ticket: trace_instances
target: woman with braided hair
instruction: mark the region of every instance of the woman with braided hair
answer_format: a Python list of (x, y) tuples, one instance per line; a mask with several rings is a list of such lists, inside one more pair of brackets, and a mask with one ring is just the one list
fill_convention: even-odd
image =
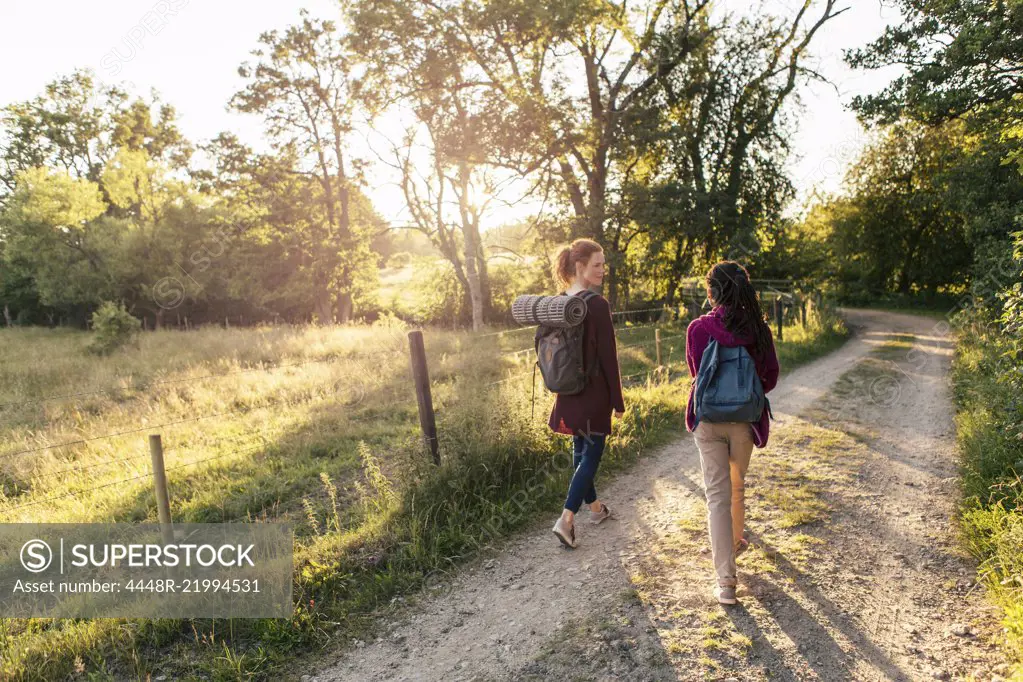
[(720, 604), (735, 604), (737, 581), (736, 556), (746, 550), (748, 542), (744, 537), (744, 479), (754, 446), (761, 448), (766, 447), (769, 431), (769, 409), (766, 404), (757, 422), (710, 422), (696, 419), (693, 396), (703, 354), (712, 338), (722, 347), (744, 346), (752, 357), (765, 394), (776, 386), (780, 368), (770, 329), (746, 269), (735, 261), (722, 261), (711, 267), (706, 277), (706, 294), (714, 309), (689, 323), (687, 330), (686, 358), (689, 370), (694, 381), (690, 392), (686, 418), (687, 431), (693, 432), (699, 450), (708, 510), (708, 526), (717, 581), (714, 593)]

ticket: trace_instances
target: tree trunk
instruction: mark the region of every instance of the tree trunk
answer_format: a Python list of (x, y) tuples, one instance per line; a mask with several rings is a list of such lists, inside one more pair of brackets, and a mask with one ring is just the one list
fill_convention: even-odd
[(620, 281), (619, 281), (622, 271), (618, 266), (618, 261), (625, 262), (625, 254), (621, 253), (621, 238), (622, 230), (619, 222), (617, 229), (613, 229), (613, 235), (612, 242), (608, 247), (608, 252), (605, 266), (608, 272), (606, 297), (611, 308), (615, 309), (617, 305)]
[(340, 324), (348, 324), (352, 318), (353, 310), (353, 302), (351, 293), (346, 291), (339, 294), (338, 305), (338, 316)]
[[(604, 223), (607, 211), (606, 201), (607, 165), (607, 159), (608, 145), (604, 142), (594, 153), (593, 164), (591, 175), (587, 179), (589, 199), (588, 203), (587, 220), (588, 233), (584, 236), (603, 244), (604, 239)], [(608, 125), (605, 121), (604, 125)]]
[(574, 237), (583, 236), (579, 225), (585, 218), (587, 214), (587, 210), (584, 197), (573, 168), (566, 158), (560, 157), (558, 161), (560, 171), (567, 192), (572, 204), (575, 217), (578, 219), (574, 228)]
[(618, 271), (614, 264), (611, 263), (606, 265), (607, 273), (607, 288), (605, 295), (611, 308), (614, 309), (617, 305), (619, 287), (618, 276)]
[[(458, 162), (458, 175), (452, 181), (457, 193), (463, 243), (463, 255), (465, 271), (465, 284), (470, 306), (472, 328), (475, 332), (482, 329), (484, 301), (480, 274), (482, 255), (482, 249), (479, 225), (478, 207), (470, 202), (470, 191), (472, 187), (472, 171), (466, 157), (461, 157)], [(458, 103), (459, 123), (465, 125), (465, 115)]]
[(479, 260), (479, 269), (480, 283), (483, 300), (484, 309), (483, 314), (484, 322), (494, 320), (496, 316), (494, 308), (492, 291), (485, 253)]
[(691, 260), (690, 255), (690, 251), (692, 244), (688, 239), (685, 239), (685, 248), (683, 248), (683, 238), (681, 235), (676, 237), (677, 241), (675, 254), (673, 260), (668, 283), (668, 288), (665, 299), (665, 305), (672, 307), (675, 303), (679, 283), (681, 280), (685, 267)]
[(317, 324), (323, 326), (333, 324), (334, 320), (333, 304), (331, 298), (331, 292), (328, 290), (322, 290), (317, 297), (314, 309), (315, 314), (317, 318)]
[(483, 300), (481, 283), (478, 268), (478, 260), (472, 249), (468, 235), (466, 235), (465, 257), (466, 275), (468, 282), (468, 290), (471, 308), (472, 326), (473, 331), (479, 331), (483, 325)]
[(671, 270), (671, 275), (668, 280), (667, 289), (665, 299), (665, 304), (669, 307), (674, 305), (679, 279), (676, 273), (681, 261), (682, 249), (682, 238), (680, 236), (676, 238), (676, 248)]
[(924, 234), (932, 222), (928, 219), (921, 222), (921, 225), (910, 235), (909, 242), (904, 250), (904, 256), (899, 280), (898, 291), (902, 294), (908, 294), (912, 281), (912, 266), (915, 259), (918, 248)]
[(467, 286), (471, 309), (472, 329), (478, 332), (482, 327), (484, 322), (483, 315), (484, 304), (482, 286), (479, 268), (481, 257), (480, 235), (474, 221), (463, 213), (463, 227), (464, 257)]
[[(339, 228), (342, 248), (347, 250), (354, 249), (354, 239), (351, 233), (350, 212), (350, 197), (349, 182), (345, 169), (344, 157), (340, 143), (343, 130), (335, 116), (333, 120), (335, 138), (335, 151), (338, 167), (338, 192), (340, 205)], [(341, 280), (342, 288), (338, 302), (338, 313), (341, 324), (348, 324), (352, 317), (354, 305), (351, 289), (354, 277), (349, 265), (345, 265)]]

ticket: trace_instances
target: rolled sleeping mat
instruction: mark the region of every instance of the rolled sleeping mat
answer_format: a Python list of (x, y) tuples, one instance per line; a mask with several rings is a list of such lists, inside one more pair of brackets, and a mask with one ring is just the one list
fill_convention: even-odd
[(576, 296), (553, 296), (521, 295), (514, 300), (512, 307), (512, 315), (516, 323), (524, 325), (543, 325), (566, 328), (580, 324), (585, 318), (587, 311), (586, 301)]

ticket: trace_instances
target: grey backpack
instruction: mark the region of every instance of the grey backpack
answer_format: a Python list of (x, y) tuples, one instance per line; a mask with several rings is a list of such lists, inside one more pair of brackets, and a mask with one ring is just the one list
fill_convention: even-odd
[(760, 420), (765, 404), (770, 409), (761, 381), (756, 371), (754, 360), (744, 346), (731, 347), (720, 345), (715, 339), (711, 338), (702, 356), (694, 391), (694, 411), (697, 425), (702, 419), (711, 422), (756, 422)]
[[(592, 367), (584, 368), (584, 322), (568, 327), (558, 327), (540, 324), (533, 339), (537, 358), (534, 370), (539, 367), (546, 388), (553, 393), (568, 395), (579, 394), (584, 390), (590, 377), (594, 374), (599, 363), (594, 362)], [(590, 290), (584, 290), (575, 295), (586, 301), (597, 294)]]

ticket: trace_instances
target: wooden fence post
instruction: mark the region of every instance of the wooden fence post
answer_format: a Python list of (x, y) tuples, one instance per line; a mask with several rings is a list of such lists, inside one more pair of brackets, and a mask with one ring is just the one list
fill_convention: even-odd
[(806, 328), (807, 324), (807, 304), (806, 297), (800, 294), (799, 299), (800, 323), (803, 328)]
[(411, 362), (418, 405), (421, 428), (425, 440), (431, 452), (435, 464), (440, 464), (435, 416), (432, 401), (423, 335), (422, 330), (412, 330), (408, 334)]
[(779, 296), (774, 299), (774, 312), (777, 330), (777, 341), (783, 341), (783, 307), (780, 295)]
[(169, 504), (169, 498), (165, 470), (161, 437), (159, 434), (150, 434), (149, 440), (155, 493), (159, 519), (163, 539), (165, 543), (170, 544), (174, 541)]
[(654, 332), (655, 334), (656, 363), (656, 365), (659, 369), (662, 365), (661, 358), (662, 360), (661, 351), (661, 337), (659, 328), (655, 328)]

